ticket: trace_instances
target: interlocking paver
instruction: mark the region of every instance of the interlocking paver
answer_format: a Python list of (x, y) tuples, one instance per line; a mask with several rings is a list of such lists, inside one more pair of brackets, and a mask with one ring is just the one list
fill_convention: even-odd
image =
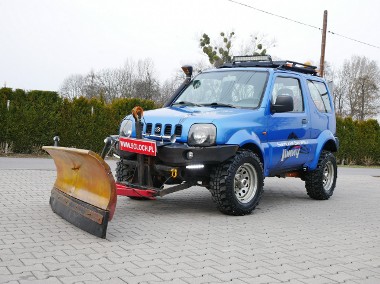
[(197, 269), (192, 269), (190, 268), (185, 271), (194, 277), (202, 277), (204, 275), (214, 275), (220, 273), (220, 270), (218, 270), (212, 267), (205, 267)]
[(368, 277), (372, 277), (379, 276), (380, 270), (380, 269), (376, 272), (370, 269), (359, 269), (357, 270), (350, 270), (345, 272), (348, 274), (354, 276), (357, 278), (362, 279), (366, 279)]
[(41, 280), (22, 280), (17, 283), (24, 284), (56, 284), (60, 284), (62, 283), (58, 278), (54, 277), (49, 277), (49, 278)]
[(67, 262), (49, 263), (45, 263), (44, 265), (49, 271), (53, 271), (57, 270), (61, 268), (69, 268), (82, 267), (79, 263), (74, 260), (72, 260)]
[[(105, 283), (116, 284), (124, 284), (129, 283), (125, 281), (120, 279), (120, 278), (113, 277), (112, 280), (113, 281), (106, 281), (107, 282)], [(102, 283), (106, 282), (103, 280), (97, 281), (91, 280), (93, 281), (83, 281), (83, 284), (89, 284), (98, 283)]]
[(182, 279), (180, 278), (176, 278), (174, 279), (162, 281), (156, 281), (144, 282), (140, 282), (140, 284), (148, 283), (151, 284), (165, 284), (169, 283), (170, 284), (170, 283), (175, 284), (189, 284)]
[(352, 275), (348, 274), (345, 272), (338, 272), (334, 274), (322, 275), (325, 277), (332, 280), (336, 281), (340, 283), (347, 281), (352, 281), (359, 280), (359, 278)]
[(287, 272), (283, 272), (274, 274), (272, 273), (267, 275), (273, 278), (281, 281), (282, 282), (289, 282), (295, 279), (299, 279), (303, 276), (295, 272), (291, 271), (285, 271)]
[(7, 267), (0, 267), (0, 275), (8, 275), (12, 273), (8, 270), (8, 268)]
[(248, 275), (242, 271), (238, 271), (236, 270), (234, 271), (222, 272), (215, 274), (210, 274), (217, 278), (223, 281), (224, 282), (232, 282), (236, 279), (249, 277), (248, 276)]
[(30, 272), (14, 273), (10, 274), (0, 275), (0, 279), (1, 283), (7, 283), (12, 281), (31, 280), (37, 280), (33, 273), (29, 271)]
[(364, 284), (376, 284), (380, 283), (380, 277), (374, 277), (370, 276), (370, 277), (365, 278), (367, 279), (362, 279), (357, 282), (357, 283)]
[(168, 272), (154, 272), (153, 275), (157, 275), (156, 276), (164, 281), (170, 281), (178, 278), (182, 278), (191, 277), (191, 274), (190, 274), (186, 272), (181, 270), (176, 270), (178, 271)]
[(130, 273), (135, 276), (138, 276), (153, 273), (167, 273), (166, 268), (161, 265), (161, 267), (154, 265), (155, 266), (151, 266), (142, 268), (139, 267), (135, 268), (131, 267), (127, 268)]
[(8, 269), (12, 272), (10, 273), (16, 274), (24, 272), (42, 271), (47, 271), (47, 269), (44, 265), (40, 264), (36, 264), (34, 265), (14, 266), (8, 266)]
[(58, 279), (61, 278), (66, 277), (73, 276), (75, 275), (66, 268), (59, 268), (59, 269), (44, 271), (33, 271), (33, 273), (37, 279), (42, 280), (53, 278), (53, 277)]
[(188, 278), (183, 278), (184, 281), (189, 284), (195, 284), (212, 283), (221, 283), (223, 282), (210, 274), (206, 274), (200, 276)]
[[(140, 268), (132, 261), (128, 261), (125, 259), (124, 258), (124, 262), (120, 262), (109, 264), (101, 264), (101, 266), (105, 268), (107, 271), (112, 272), (119, 270), (128, 269), (133, 269)], [(114, 261), (116, 260), (112, 259), (113, 262), (116, 262)]]
[(280, 283), (282, 282), (270, 276), (266, 275), (258, 275), (260, 276), (247, 278), (245, 277), (240, 278), (242, 279), (247, 283), (253, 283), (257, 284), (266, 283)]
[(54, 258), (50, 256), (51, 257), (45, 257), (35, 258), (37, 257), (31, 258), (23, 258), (19, 259), (23, 262), (24, 265), (31, 265), (41, 263), (39, 264), (54, 263), (58, 263), (58, 261)]
[(84, 274), (72, 276), (63, 277), (59, 278), (59, 280), (66, 284), (76, 283), (82, 281), (99, 281), (100, 279), (96, 277), (93, 273), (86, 273)]
[[(234, 217), (221, 214), (216, 210), (208, 191), (200, 188), (193, 188), (170, 195), (156, 201), (137, 201), (119, 197), (114, 219), (110, 222), (106, 240), (96, 238), (71, 225), (53, 213), (49, 206), (50, 191), (55, 179), (54, 164), (50, 170), (37, 168), (39, 159), (20, 159), (20, 162), (36, 161), (36, 169), (6, 170), (3, 164), (0, 169), (0, 283), (159, 283), (282, 283), (380, 283), (380, 210), (378, 204), (380, 198), (379, 179), (362, 172), (355, 175), (355, 170), (343, 169), (347, 173), (339, 174), (336, 192), (329, 201), (313, 201), (306, 196), (303, 182), (297, 179), (266, 179), (263, 199), (255, 211), (249, 216)], [(6, 160), (0, 156), (0, 164)]]
[(143, 282), (147, 282), (149, 283), (154, 281), (156, 282), (160, 282), (164, 281), (153, 274), (146, 274), (148, 275), (136, 276), (120, 276), (119, 278), (129, 284), (135, 284)]
[(118, 269), (118, 270), (111, 272), (93, 272), (95, 276), (99, 278), (100, 280), (108, 282), (109, 281), (113, 280), (118, 277), (125, 277), (123, 278), (129, 277), (133, 277), (134, 275), (126, 269)]
[(340, 283), (338, 282), (320, 275), (318, 275), (310, 278), (300, 279), (300, 281), (306, 284), (327, 284)]

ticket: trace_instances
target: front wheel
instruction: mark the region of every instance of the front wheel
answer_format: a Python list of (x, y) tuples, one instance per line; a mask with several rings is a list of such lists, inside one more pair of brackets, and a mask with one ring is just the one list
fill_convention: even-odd
[[(132, 182), (136, 173), (136, 169), (134, 167), (130, 167), (129, 165), (124, 164), (122, 160), (121, 160), (117, 162), (116, 173), (116, 178), (117, 182), (124, 182), (122, 181), (128, 182)], [(150, 200), (147, 198), (142, 196), (142, 197), (129, 196), (130, 199), (137, 200)]]
[(258, 204), (261, 198), (263, 191), (263, 170), (261, 162), (257, 155), (250, 151), (238, 151), (235, 157), (231, 158), (222, 164), (214, 168), (211, 175), (211, 189), (210, 189), (214, 201), (221, 212), (230, 215), (243, 215), (250, 214)]
[(318, 200), (326, 200), (330, 198), (333, 194), (336, 185), (337, 173), (337, 167), (336, 160), (334, 156), (331, 152), (326, 151), (322, 151), (319, 159), (318, 164), (316, 169), (305, 174), (305, 186), (308, 194), (310, 198)]

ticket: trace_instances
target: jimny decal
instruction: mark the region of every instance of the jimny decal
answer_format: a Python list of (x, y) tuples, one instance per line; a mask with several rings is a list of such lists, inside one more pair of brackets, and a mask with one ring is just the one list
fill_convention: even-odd
[(286, 162), (287, 159), (292, 158), (298, 159), (301, 154), (309, 154), (310, 151), (309, 146), (309, 141), (305, 139), (299, 139), (296, 134), (293, 132), (287, 137), (289, 138), (285, 141), (278, 141), (277, 143), (277, 147), (281, 147), (282, 149), (281, 158), (278, 162), (279, 166), (280, 165), (285, 162)]
[(281, 162), (288, 158), (293, 157), (294, 157), (298, 158), (301, 150), (301, 146), (297, 145), (298, 146), (293, 146), (292, 148), (288, 149), (283, 149), (281, 160)]

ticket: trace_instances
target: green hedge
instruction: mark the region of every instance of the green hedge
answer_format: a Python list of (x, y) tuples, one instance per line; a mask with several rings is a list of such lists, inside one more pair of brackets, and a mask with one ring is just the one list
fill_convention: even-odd
[[(0, 93), (0, 152), (4, 152), (5, 143), (10, 143), (12, 152), (19, 153), (41, 153), (41, 145), (52, 145), (54, 135), (60, 136), (60, 146), (74, 147), (88, 149), (98, 152), (102, 150), (104, 138), (112, 134), (117, 134), (120, 122), (124, 116), (130, 113), (133, 107), (139, 105), (146, 110), (156, 108), (152, 101), (136, 99), (119, 99), (107, 104), (98, 99), (77, 98), (71, 101), (60, 97), (56, 92), (13, 90), (9, 88), (1, 88)], [(340, 147), (337, 157), (340, 164), (360, 164), (367, 165), (380, 164), (380, 126), (376, 120), (354, 121), (350, 118), (337, 118), (337, 134), (340, 140)], [(7, 110), (7, 100), (11, 102)]]
[[(103, 142), (104, 138), (112, 134), (117, 134), (120, 122), (125, 115), (129, 114), (134, 106), (138, 105), (147, 110), (155, 108), (153, 101), (134, 99), (120, 99), (116, 100), (110, 104), (106, 104), (98, 99), (92, 99), (80, 98), (72, 100), (63, 99), (55, 92), (14, 90), (7, 88), (1, 88), (0, 93), (0, 151), (4, 152), (5, 143), (10, 144), (10, 150), (15, 153), (41, 153), (41, 147), (44, 145), (52, 145), (54, 136), (58, 135), (60, 138), (60, 146), (74, 147), (88, 149), (98, 152), (100, 152), (104, 144)], [(9, 109), (7, 109), (7, 101), (10, 100)]]
[(337, 157), (341, 164), (348, 164), (371, 165), (380, 164), (380, 126), (377, 120), (371, 119), (364, 121), (355, 121), (350, 118), (337, 118), (337, 134), (340, 140), (340, 148)]

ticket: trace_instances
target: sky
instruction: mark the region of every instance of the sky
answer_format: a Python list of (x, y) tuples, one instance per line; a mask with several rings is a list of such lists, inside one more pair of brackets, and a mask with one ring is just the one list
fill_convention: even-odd
[[(194, 0), (190, 1), (168, 0), (103, 0), (0, 0), (0, 87), (6, 86), (16, 89), (58, 91), (64, 79), (74, 74), (86, 74), (92, 70), (96, 72), (108, 68), (122, 68), (128, 60), (153, 59), (157, 78), (162, 82), (173, 77), (176, 71), (184, 64), (195, 64), (202, 60), (207, 61), (199, 46), (199, 39), (203, 33), (207, 33), (212, 39), (216, 39), (222, 31), (228, 32), (234, 31), (236, 35), (235, 49), (239, 50), (242, 41), (247, 41), (252, 34), (259, 33), (270, 39), (276, 39), (276, 45), (267, 52), (277, 58), (302, 62), (311, 61), (318, 65), (321, 49), (321, 30), (279, 18), (227, 0)], [(339, 0), (318, 0), (314, 1), (296, 0), (269, 0), (265, 1), (245, 0), (233, 0), (265, 11), (313, 26), (322, 28), (324, 10), (328, 11), (327, 30), (335, 33), (380, 47), (379, 19), (380, 1), (366, 0), (357, 1)], [(353, 55), (366, 56), (380, 64), (380, 49), (363, 44), (329, 33), (327, 37), (325, 58), (334, 68), (338, 68)]]

